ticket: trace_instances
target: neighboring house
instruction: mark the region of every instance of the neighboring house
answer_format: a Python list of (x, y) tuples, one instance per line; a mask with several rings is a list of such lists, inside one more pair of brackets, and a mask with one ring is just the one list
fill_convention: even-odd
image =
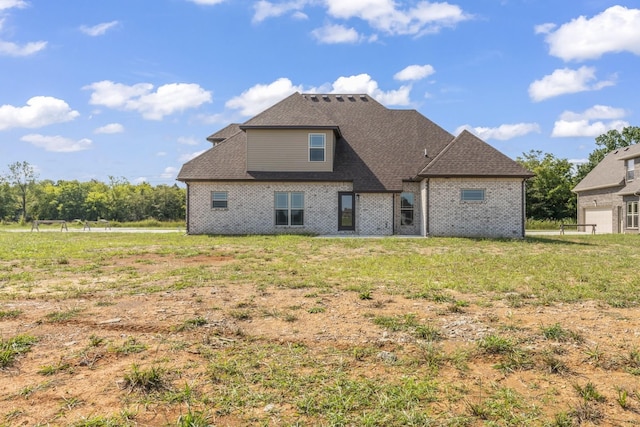
[(577, 195), (577, 223), (582, 224), (596, 224), (596, 233), (638, 233), (638, 206), (640, 190), (640, 144), (617, 149), (607, 154), (602, 161), (581, 180), (573, 190)]
[(525, 208), (525, 180), (534, 175), (466, 130), (456, 138), (414, 110), (390, 110), (367, 95), (328, 95), (296, 93), (242, 124), (232, 124), (207, 138), (215, 146), (183, 165), (177, 179), (187, 184), (187, 231), (191, 234), (249, 234), (304, 233), (327, 235), (397, 235), (524, 238)]

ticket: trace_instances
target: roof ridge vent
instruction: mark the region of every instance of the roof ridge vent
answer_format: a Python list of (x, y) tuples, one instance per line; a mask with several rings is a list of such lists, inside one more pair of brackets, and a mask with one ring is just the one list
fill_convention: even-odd
[(350, 94), (346, 96), (348, 97), (348, 99), (352, 101), (356, 100), (355, 99), (354, 95)]
[(629, 147), (628, 146), (624, 148), (624, 151), (628, 151)]
[(329, 101), (329, 96), (327, 94), (323, 94), (322, 96), (323, 100), (328, 101)]
[(336, 95), (336, 99), (340, 101), (341, 101), (343, 100), (342, 95)]
[(366, 99), (366, 95), (364, 94), (360, 94), (359, 96), (361, 100), (365, 100)]
[(318, 100), (317, 95), (313, 94), (311, 96), (310, 94), (310, 99), (314, 101), (317, 101)]

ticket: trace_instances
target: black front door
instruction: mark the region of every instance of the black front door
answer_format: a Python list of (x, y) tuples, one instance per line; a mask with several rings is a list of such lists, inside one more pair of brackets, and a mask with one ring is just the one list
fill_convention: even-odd
[(355, 194), (350, 192), (349, 193), (343, 192), (339, 192), (339, 223), (338, 230), (355, 230)]

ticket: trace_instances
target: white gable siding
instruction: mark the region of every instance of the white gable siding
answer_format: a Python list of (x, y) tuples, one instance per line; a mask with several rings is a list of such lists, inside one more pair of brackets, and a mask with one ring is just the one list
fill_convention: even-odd
[[(516, 178), (431, 178), (428, 184), (428, 235), (438, 236), (522, 238), (524, 219), (522, 197), (522, 179)], [(462, 202), (460, 193), (462, 189), (485, 189), (485, 200), (481, 202)]]

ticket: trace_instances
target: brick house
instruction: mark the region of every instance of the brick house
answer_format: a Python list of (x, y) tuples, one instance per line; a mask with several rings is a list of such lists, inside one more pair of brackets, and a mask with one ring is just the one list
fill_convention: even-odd
[(304, 233), (331, 235), (407, 235), (524, 238), (525, 208), (525, 180), (534, 175), (466, 130), (455, 137), (414, 110), (391, 110), (366, 95), (327, 95), (295, 93), (242, 124), (232, 124), (208, 137), (214, 147), (184, 164), (177, 179), (187, 184), (187, 232), (193, 234), (249, 234)]
[(607, 154), (600, 163), (581, 180), (573, 190), (577, 195), (577, 223), (582, 224), (596, 224), (597, 233), (624, 233), (635, 234), (639, 233), (638, 222), (638, 206), (640, 191), (640, 144), (617, 149)]

